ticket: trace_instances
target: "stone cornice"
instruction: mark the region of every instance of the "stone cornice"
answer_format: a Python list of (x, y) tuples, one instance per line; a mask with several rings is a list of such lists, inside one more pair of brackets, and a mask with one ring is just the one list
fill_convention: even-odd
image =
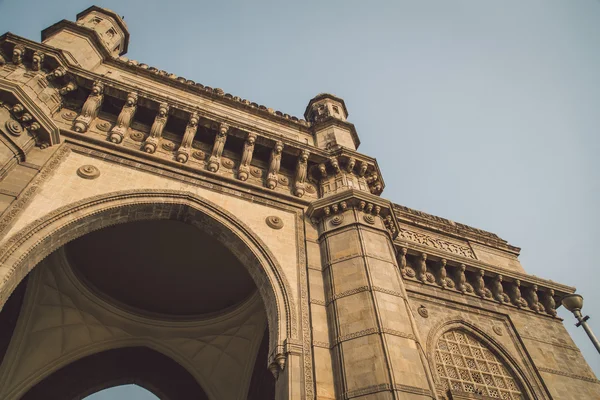
[(50, 145), (56, 144), (60, 142), (60, 130), (52, 120), (52, 119), (39, 109), (39, 108), (30, 98), (20, 86), (4, 79), (0, 78), (0, 92), (8, 92), (13, 95), (17, 103), (22, 104), (25, 108), (41, 126), (41, 130), (47, 132), (47, 140)]
[(402, 222), (447, 234), (454, 237), (462, 239), (467, 239), (496, 248), (500, 249), (515, 255), (519, 255), (521, 249), (511, 245), (493, 233), (489, 232), (443, 218), (429, 214), (400, 205), (394, 204), (395, 215)]

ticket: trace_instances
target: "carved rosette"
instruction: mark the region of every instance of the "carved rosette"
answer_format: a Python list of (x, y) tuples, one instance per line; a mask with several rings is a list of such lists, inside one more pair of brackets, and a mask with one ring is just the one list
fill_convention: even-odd
[(89, 179), (90, 180), (95, 179), (100, 176), (100, 172), (98, 168), (92, 165), (84, 165), (77, 169), (77, 175), (85, 179)]
[(274, 229), (278, 230), (283, 228), (284, 224), (282, 219), (277, 216), (268, 216), (265, 221), (267, 225), (273, 229)]
[(10, 119), (6, 121), (5, 126), (8, 132), (14, 136), (21, 136), (23, 131), (21, 124), (17, 121), (13, 119)]

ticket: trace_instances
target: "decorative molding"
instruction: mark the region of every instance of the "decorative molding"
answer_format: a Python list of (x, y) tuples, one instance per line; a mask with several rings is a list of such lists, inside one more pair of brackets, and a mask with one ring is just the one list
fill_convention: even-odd
[(311, 298), (310, 303), (313, 304), (324, 306), (327, 306), (327, 303), (325, 301), (316, 299), (312, 299)]
[(338, 345), (343, 342), (346, 341), (374, 334), (376, 334), (380, 333), (379, 329), (375, 328), (370, 328), (368, 329), (352, 333), (345, 335), (341, 335), (336, 338), (334, 342), (334, 345)]
[(363, 220), (369, 224), (373, 225), (375, 223), (375, 219), (372, 215), (368, 214), (364, 214), (366, 215), (363, 215)]
[(424, 318), (428, 318), (429, 316), (429, 312), (427, 308), (425, 306), (421, 305), (417, 310), (419, 315)]
[(600, 380), (593, 378), (569, 373), (558, 370), (542, 367), (541, 367), (536, 368), (540, 371), (571, 378), (574, 379), (582, 380), (588, 382), (596, 384), (600, 384)]
[(383, 333), (412, 340), (417, 341), (417, 339), (415, 335), (410, 333), (406, 333), (391, 329), (387, 328), (383, 328), (380, 333)]
[(399, 237), (416, 243), (462, 256), (473, 259), (477, 259), (471, 248), (467, 245), (462, 245), (454, 243), (438, 238), (433, 237), (425, 234), (413, 231), (400, 227), (399, 230)]
[(356, 397), (363, 396), (380, 392), (385, 391), (391, 391), (391, 385), (387, 383), (385, 384), (374, 385), (353, 390), (344, 393), (344, 399), (350, 399)]
[(420, 395), (427, 396), (431, 396), (432, 394), (430, 390), (425, 389), (413, 386), (405, 385), (396, 383), (395, 385), (394, 383), (394, 390), (404, 392)]
[(51, 157), (44, 165), (40, 171), (20, 194), (18, 198), (5, 210), (0, 219), (0, 235), (4, 235), (8, 229), (15, 222), (17, 214), (20, 214), (31, 201), (36, 193), (41, 187), (45, 181), (49, 178), (66, 158), (71, 151), (69, 147), (63, 144)]
[(313, 344), (315, 347), (319, 347), (323, 348), (330, 349), (331, 346), (330, 346), (329, 342), (325, 342), (313, 340)]
[(503, 331), (501, 327), (498, 325), (494, 325), (492, 328), (493, 332), (499, 336), (501, 336), (503, 335)]
[(369, 286), (363, 286), (359, 287), (342, 292), (338, 293), (335, 293), (328, 299), (327, 304), (328, 305), (335, 301), (339, 299), (370, 290)]
[(376, 286), (372, 286), (372, 291), (380, 292), (386, 294), (402, 298), (404, 298), (404, 295), (400, 292), (387, 289)]

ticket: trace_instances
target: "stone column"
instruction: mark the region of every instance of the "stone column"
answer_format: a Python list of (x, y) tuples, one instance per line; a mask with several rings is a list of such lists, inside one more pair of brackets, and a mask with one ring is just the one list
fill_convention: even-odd
[(435, 398), (431, 376), (410, 309), (394, 252), (392, 232), (397, 232), (395, 218), (389, 218), (392, 211), (391, 204), (376, 196), (354, 190), (350, 190), (315, 202), (309, 208), (308, 213), (319, 226), (319, 240), (322, 254), (327, 314), (330, 327), (330, 348), (336, 380), (337, 398), (350, 399), (428, 399)]

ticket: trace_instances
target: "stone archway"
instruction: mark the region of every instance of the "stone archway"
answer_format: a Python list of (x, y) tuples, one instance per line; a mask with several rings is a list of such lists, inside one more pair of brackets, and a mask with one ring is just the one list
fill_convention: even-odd
[(288, 284), (279, 265), (268, 249), (249, 228), (218, 206), (188, 193), (157, 191), (129, 191), (114, 193), (84, 200), (59, 209), (44, 217), (35, 221), (10, 238), (0, 249), (0, 261), (4, 267), (0, 272), (0, 302), (2, 306), (15, 287), (38, 263), (55, 250), (73, 240), (89, 233), (109, 226), (143, 220), (176, 220), (209, 230), (244, 264), (255, 283), (266, 309), (269, 337), (269, 363), (276, 365), (284, 361), (283, 346), (285, 339), (297, 333), (294, 304)]
[[(80, 359), (58, 370), (34, 386), (23, 396), (21, 400), (33, 400), (42, 398), (51, 399), (76, 400), (109, 387), (126, 384), (136, 384), (148, 390), (161, 399), (172, 400), (187, 398), (192, 398), (200, 400), (208, 400), (208, 396), (188, 371), (176, 362), (164, 355), (147, 347), (125, 347), (101, 352)], [(90, 373), (90, 371), (101, 371), (101, 373)]]
[[(458, 332), (463, 334), (472, 339), (487, 350), (491, 356), (495, 358), (497, 363), (506, 368), (507, 372), (516, 382), (524, 399), (531, 399), (535, 398), (533, 395), (534, 391), (531, 385), (531, 380), (527, 378), (527, 374), (519, 364), (503, 346), (487, 333), (472, 323), (462, 318), (448, 318), (435, 326), (430, 332), (427, 338), (427, 353), (431, 371), (433, 371), (435, 384), (439, 388), (443, 387), (440, 377), (437, 353), (439, 342), (446, 334), (453, 332)], [(473, 360), (477, 363), (477, 357), (472, 353)], [(469, 370), (469, 366), (465, 364), (464, 368)]]

